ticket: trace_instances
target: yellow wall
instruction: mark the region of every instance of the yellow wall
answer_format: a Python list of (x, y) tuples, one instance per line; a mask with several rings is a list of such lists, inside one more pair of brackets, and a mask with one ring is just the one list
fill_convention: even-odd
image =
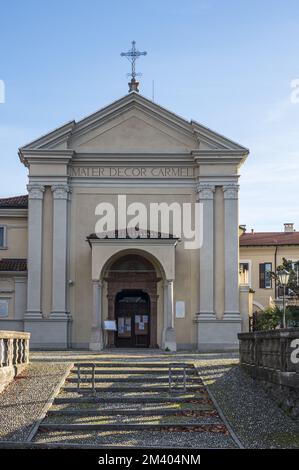
[[(240, 247), (240, 262), (244, 262), (251, 261), (251, 279), (249, 279), (250, 285), (255, 292), (253, 298), (253, 302), (256, 302), (264, 308), (268, 307), (271, 298), (275, 300), (275, 290), (273, 281), (272, 283), (272, 289), (259, 288), (259, 263), (272, 262), (272, 270), (275, 271), (275, 255), (276, 247), (270, 246), (262, 246), (260, 247)], [(299, 246), (279, 246), (277, 250), (277, 266), (282, 264), (283, 257), (295, 261), (299, 260)], [(253, 305), (253, 310), (257, 309), (257, 305)]]

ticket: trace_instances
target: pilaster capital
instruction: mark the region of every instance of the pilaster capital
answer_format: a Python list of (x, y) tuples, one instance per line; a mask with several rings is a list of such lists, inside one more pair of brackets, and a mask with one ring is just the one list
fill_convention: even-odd
[(198, 195), (200, 200), (209, 200), (214, 198), (215, 186), (215, 185), (208, 183), (197, 183), (197, 187), (196, 187)]
[(51, 186), (51, 189), (53, 193), (53, 198), (56, 199), (68, 199), (70, 192), (71, 194), (71, 189), (69, 185), (68, 184), (58, 183), (60, 184), (55, 184)]
[(28, 195), (29, 193), (29, 199), (35, 199), (42, 200), (43, 198), (43, 194), (45, 190), (45, 187), (43, 186), (44, 185), (31, 183), (27, 185)]
[(238, 199), (238, 197), (239, 185), (235, 183), (231, 183), (226, 185), (225, 185), (222, 187), (224, 196), (224, 199)]
[(100, 280), (92, 280), (92, 283), (95, 288), (102, 288), (103, 286), (103, 282)]

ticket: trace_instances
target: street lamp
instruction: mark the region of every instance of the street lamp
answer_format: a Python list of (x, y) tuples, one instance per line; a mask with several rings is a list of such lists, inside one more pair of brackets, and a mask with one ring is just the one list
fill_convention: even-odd
[(284, 269), (278, 272), (278, 277), (280, 285), (283, 287), (283, 328), (286, 328), (286, 314), (285, 297), (285, 293), (286, 287), (289, 281), (289, 279), (290, 273), (286, 270)]

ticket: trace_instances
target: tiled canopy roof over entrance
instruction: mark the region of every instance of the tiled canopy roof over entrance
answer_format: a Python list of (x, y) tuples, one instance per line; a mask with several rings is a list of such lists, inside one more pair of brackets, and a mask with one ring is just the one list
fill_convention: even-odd
[(7, 271), (27, 271), (27, 259), (26, 259), (25, 259), (5, 258), (7, 259), (0, 259), (0, 272)]
[(251, 233), (243, 233), (240, 237), (240, 246), (265, 246), (288, 245), (299, 245), (299, 232), (256, 232)]
[(20, 195), (22, 196), (18, 196), (6, 198), (0, 198), (0, 208), (16, 209), (20, 209), (24, 208), (24, 209), (28, 208), (28, 195)]

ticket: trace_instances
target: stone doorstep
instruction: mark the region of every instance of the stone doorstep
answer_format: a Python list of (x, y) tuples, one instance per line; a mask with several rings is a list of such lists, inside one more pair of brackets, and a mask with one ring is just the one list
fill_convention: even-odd
[(39, 431), (43, 432), (62, 431), (71, 431), (75, 432), (82, 431), (107, 431), (112, 430), (120, 432), (123, 431), (150, 431), (171, 430), (171, 428), (175, 428), (179, 430), (188, 429), (195, 432), (198, 431), (195, 429), (203, 427), (207, 429), (200, 429), (199, 433), (200, 432), (212, 432), (213, 427), (221, 426), (225, 429), (227, 428), (217, 420), (215, 420), (215, 423), (200, 423), (196, 424), (192, 423), (181, 424), (177, 423), (159, 424), (49, 424), (45, 423), (40, 425)]
[(174, 397), (167, 397), (163, 398), (159, 397), (112, 397), (106, 398), (98, 397), (89, 396), (85, 397), (79, 398), (75, 397), (56, 397), (53, 404), (75, 404), (82, 403), (80, 404), (89, 403), (96, 403), (100, 404), (105, 403), (132, 403), (130, 404), (139, 403), (189, 403), (194, 401), (197, 402), (203, 402), (209, 399), (205, 397), (188, 398)]
[(112, 416), (128, 416), (157, 416), (182, 415), (189, 412), (194, 413), (199, 413), (207, 411), (216, 411), (214, 407), (210, 405), (197, 405), (197, 409), (178, 409), (180, 410), (172, 409), (156, 409), (152, 410), (146, 409), (135, 410), (123, 409), (90, 409), (62, 410), (49, 410), (46, 416)]

